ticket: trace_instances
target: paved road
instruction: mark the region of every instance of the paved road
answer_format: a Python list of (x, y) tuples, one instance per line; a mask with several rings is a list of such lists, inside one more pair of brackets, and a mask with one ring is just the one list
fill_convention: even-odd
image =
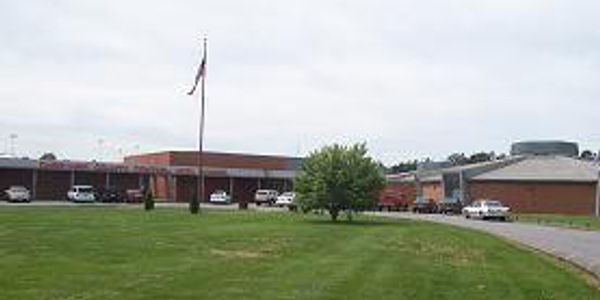
[(373, 214), (389, 217), (404, 218), (430, 221), (457, 226), (479, 230), (487, 232), (516, 241), (523, 244), (565, 259), (578, 265), (600, 277), (600, 231), (587, 231), (572, 229), (511, 222), (495, 222), (476, 220), (468, 220), (460, 216), (451, 216), (435, 214), (422, 214), (386, 212), (378, 213)]

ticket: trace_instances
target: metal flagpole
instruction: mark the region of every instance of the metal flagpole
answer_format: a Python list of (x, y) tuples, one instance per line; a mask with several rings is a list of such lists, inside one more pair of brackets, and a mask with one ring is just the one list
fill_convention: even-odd
[(200, 182), (200, 186), (199, 197), (198, 201), (201, 203), (204, 199), (205, 189), (205, 182), (203, 167), (203, 137), (205, 118), (205, 82), (207, 65), (207, 38), (205, 34), (203, 41), (203, 59), (204, 67), (202, 76), (201, 81), (201, 110), (200, 114), (199, 137), (199, 144), (198, 163)]

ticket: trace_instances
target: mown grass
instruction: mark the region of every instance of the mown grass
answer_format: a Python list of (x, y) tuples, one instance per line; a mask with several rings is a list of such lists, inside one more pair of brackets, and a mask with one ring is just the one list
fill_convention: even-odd
[(0, 208), (0, 299), (600, 299), (599, 289), (589, 285), (577, 274), (554, 262), (485, 234), (441, 225), (403, 220), (389, 220), (363, 216), (353, 224), (340, 223), (335, 224), (320, 216), (279, 213), (227, 212), (208, 212), (196, 217), (183, 210), (161, 209), (148, 213), (139, 210), (107, 208), (32, 208)]
[(535, 223), (543, 225), (549, 225), (554, 226), (567, 227), (590, 230), (600, 230), (600, 218), (593, 216), (562, 215), (558, 214), (519, 214), (515, 216), (516, 221), (531, 223)]

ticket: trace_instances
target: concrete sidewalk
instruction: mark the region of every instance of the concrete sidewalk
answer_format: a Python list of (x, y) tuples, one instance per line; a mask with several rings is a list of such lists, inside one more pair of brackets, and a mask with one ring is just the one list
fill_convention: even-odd
[(512, 222), (497, 222), (466, 219), (461, 216), (452, 216), (436, 214), (417, 214), (402, 212), (375, 212), (374, 215), (397, 218), (404, 218), (408, 219), (429, 221), (446, 224), (483, 231), (497, 235), (546, 252), (576, 264), (596, 275), (600, 278), (600, 232), (596, 231), (588, 231), (556, 227), (542, 226), (538, 225)]

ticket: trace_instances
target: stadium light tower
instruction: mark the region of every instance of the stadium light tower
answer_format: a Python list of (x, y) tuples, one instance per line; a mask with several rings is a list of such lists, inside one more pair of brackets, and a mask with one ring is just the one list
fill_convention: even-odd
[(18, 135), (14, 133), (12, 133), (9, 135), (10, 145), (10, 155), (13, 155), (11, 156), (16, 157), (15, 142), (18, 137)]

